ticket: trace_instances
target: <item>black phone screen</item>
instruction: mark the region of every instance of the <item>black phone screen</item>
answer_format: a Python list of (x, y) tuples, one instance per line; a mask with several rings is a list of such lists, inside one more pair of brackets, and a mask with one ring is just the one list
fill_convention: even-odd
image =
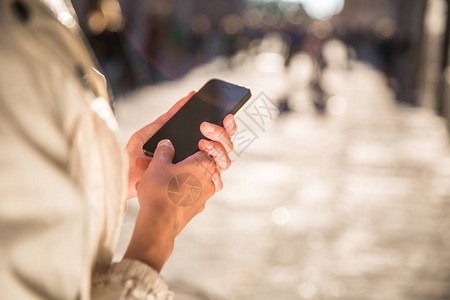
[(245, 103), (250, 98), (251, 94), (249, 89), (216, 79), (209, 81), (165, 124), (143, 146), (143, 150), (146, 155), (152, 156), (157, 144), (164, 139), (170, 139), (175, 149), (174, 163), (179, 162), (198, 151), (198, 141), (205, 137), (200, 133), (200, 126), (203, 121), (221, 125), (226, 115), (236, 113)]

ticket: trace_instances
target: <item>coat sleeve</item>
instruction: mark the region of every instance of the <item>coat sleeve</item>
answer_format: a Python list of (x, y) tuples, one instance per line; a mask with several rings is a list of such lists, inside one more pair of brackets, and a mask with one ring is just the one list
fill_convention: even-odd
[(113, 264), (107, 273), (94, 284), (92, 296), (96, 300), (169, 300), (173, 299), (173, 293), (169, 291), (166, 284), (155, 270), (149, 266), (136, 260), (129, 259), (125, 259), (120, 262)]

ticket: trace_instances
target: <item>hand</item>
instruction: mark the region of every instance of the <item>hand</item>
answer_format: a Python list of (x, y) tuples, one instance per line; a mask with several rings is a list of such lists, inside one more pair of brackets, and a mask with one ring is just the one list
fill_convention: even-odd
[(154, 156), (137, 187), (137, 192), (140, 208), (132, 238), (126, 253), (125, 257), (143, 261), (159, 271), (169, 257), (173, 249), (174, 239), (192, 218), (204, 209), (206, 201), (215, 193), (216, 187), (212, 180), (220, 177), (215, 161), (205, 153), (201, 151), (176, 164), (172, 164), (174, 149), (169, 140), (162, 140), (155, 151)]
[(214, 193), (222, 188), (223, 184), (220, 176), (220, 172), (230, 167), (231, 162), (228, 154), (234, 149), (230, 138), (236, 132), (236, 124), (232, 115), (228, 115), (224, 120), (224, 127), (204, 122), (200, 128), (203, 135), (212, 141), (202, 140), (198, 142), (200, 151), (177, 164), (172, 164), (174, 153), (173, 145), (167, 140), (161, 141), (158, 145), (153, 158), (150, 162), (144, 158), (138, 158), (137, 166), (147, 168), (144, 172), (140, 181), (137, 185), (137, 194), (140, 205), (140, 209), (131, 241), (124, 257), (139, 260), (148, 264), (156, 270), (160, 271), (172, 252), (175, 238), (195, 215), (203, 211), (206, 202)]
[(133, 134), (126, 147), (126, 151), (128, 155), (129, 164), (128, 195), (127, 200), (136, 196), (136, 184), (140, 179), (144, 171), (147, 167), (152, 158), (145, 156), (142, 150), (142, 148), (146, 141), (158, 131), (196, 92), (192, 90), (188, 95), (184, 97), (173, 106), (167, 112), (151, 123), (142, 128)]
[[(136, 197), (136, 184), (140, 179), (144, 171), (152, 159), (142, 153), (142, 147), (148, 139), (152, 136), (180, 109), (196, 92), (192, 90), (189, 94), (180, 100), (167, 112), (151, 123), (134, 133), (127, 144), (126, 149), (129, 160), (129, 169), (128, 194), (127, 199)], [(211, 140), (203, 139), (199, 141), (199, 149), (205, 152), (213, 157), (216, 163), (219, 172), (222, 172), (230, 167), (231, 161), (228, 155), (233, 150), (233, 144), (230, 137), (236, 132), (236, 125), (233, 114), (225, 117), (223, 123), (223, 127), (206, 122), (202, 123), (200, 129), (203, 135)], [(215, 182), (216, 190), (221, 191), (223, 184), (220, 176)]]

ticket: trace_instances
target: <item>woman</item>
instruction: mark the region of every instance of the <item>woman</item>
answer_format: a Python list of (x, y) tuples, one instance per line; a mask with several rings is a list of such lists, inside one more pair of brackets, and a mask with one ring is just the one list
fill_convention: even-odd
[[(0, 0), (0, 145), (0, 188), (2, 192), (0, 204), (0, 267), (0, 299), (171, 299), (172, 294), (158, 274), (171, 253), (175, 237), (193, 217), (203, 209), (207, 199), (223, 187), (219, 173), (230, 166), (229, 154), (233, 146), (230, 138), (236, 126), (232, 116), (225, 118), (223, 127), (207, 123), (202, 124), (201, 130), (207, 139), (200, 141), (199, 152), (177, 164), (172, 164), (174, 149), (169, 140), (160, 141), (153, 159), (143, 156), (141, 147), (194, 93), (189, 94), (162, 116), (133, 135), (123, 153), (115, 135), (117, 125), (110, 109), (104, 77), (93, 68), (95, 64), (81, 37), (72, 7), (61, 0)], [(191, 207), (179, 207), (168, 199), (167, 186), (173, 177), (185, 173), (195, 175), (201, 184), (201, 197)], [(123, 260), (111, 265), (112, 255), (117, 242), (125, 206), (125, 199), (137, 196), (141, 207), (131, 241)]]

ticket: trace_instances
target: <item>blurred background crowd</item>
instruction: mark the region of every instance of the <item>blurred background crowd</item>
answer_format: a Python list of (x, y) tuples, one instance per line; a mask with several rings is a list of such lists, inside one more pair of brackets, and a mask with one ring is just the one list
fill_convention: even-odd
[[(193, 221), (177, 240), (174, 254), (162, 272), (179, 299), (343, 299), (347, 300), (386, 299), (450, 299), (450, 157), (447, 123), (450, 119), (450, 79), (449, 56), (450, 27), (449, 0), (117, 0), (73, 0), (80, 22), (116, 97), (116, 111), (124, 144), (132, 132), (151, 121), (192, 89), (198, 89), (209, 79), (215, 77), (250, 87), (254, 96), (238, 115), (238, 125), (252, 135), (235, 142), (234, 165), (224, 176), (225, 188), (213, 198), (204, 213)], [(129, 204), (117, 257), (124, 251), (139, 206), (133, 199)]]
[(282, 44), (281, 49), (266, 49), (280, 52), (285, 66), (289, 66), (292, 58), (296, 53), (304, 52), (312, 58), (320, 71), (324, 67), (323, 48), (327, 41), (337, 39), (345, 43), (347, 55), (369, 63), (386, 75), (389, 84), (394, 90), (399, 101), (414, 104), (426, 104), (447, 116), (446, 92), (450, 74), (447, 68), (449, 29), (447, 14), (447, 1), (405, 0), (364, 0), (328, 0), (324, 1), (302, 0), (232, 0), (228, 1), (212, 0), (138, 0), (130, 1), (108, 0), (74, 0), (74, 5), (79, 15), (80, 22), (105, 72), (116, 95), (130, 91), (138, 87), (166, 80), (174, 80), (188, 73), (193, 67), (209, 62), (216, 57), (231, 57), (242, 51), (249, 53), (258, 51), (265, 36), (277, 34)]

